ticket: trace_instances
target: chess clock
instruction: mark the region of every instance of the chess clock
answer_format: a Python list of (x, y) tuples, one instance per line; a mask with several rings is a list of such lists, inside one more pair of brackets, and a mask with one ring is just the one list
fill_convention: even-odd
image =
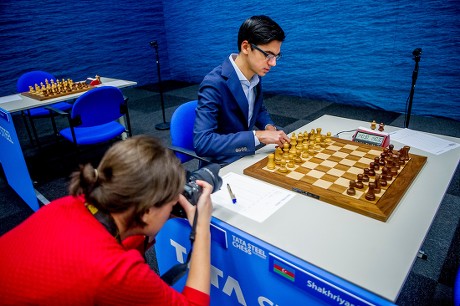
[(378, 131), (369, 129), (363, 127), (359, 127), (355, 133), (352, 138), (353, 141), (367, 144), (376, 146), (387, 147), (390, 143), (390, 137), (388, 133)]

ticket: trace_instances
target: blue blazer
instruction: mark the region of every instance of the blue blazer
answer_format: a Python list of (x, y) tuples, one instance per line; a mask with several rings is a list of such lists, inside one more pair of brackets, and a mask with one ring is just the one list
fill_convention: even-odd
[(195, 152), (200, 156), (206, 157), (217, 163), (224, 165), (230, 163), (243, 156), (255, 154), (255, 143), (253, 131), (255, 127), (263, 131), (268, 123), (274, 125), (263, 103), (261, 80), (256, 87), (256, 95), (253, 114), (248, 127), (248, 102), (236, 73), (228, 57), (222, 64), (211, 71), (204, 79), (200, 85), (198, 95), (198, 102), (194, 127), (194, 144)]

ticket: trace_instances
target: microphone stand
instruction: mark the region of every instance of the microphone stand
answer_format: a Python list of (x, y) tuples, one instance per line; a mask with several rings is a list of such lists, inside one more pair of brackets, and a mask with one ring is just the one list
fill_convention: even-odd
[(415, 87), (416, 82), (418, 74), (419, 63), (422, 52), (422, 48), (416, 48), (412, 53), (414, 57), (415, 65), (412, 76), (412, 83), (411, 88), (408, 105), (407, 108), (405, 122), (405, 128), (408, 128), (409, 123), (410, 119), (412, 106)]
[(157, 66), (158, 82), (160, 96), (161, 102), (162, 114), (163, 118), (163, 122), (156, 125), (154, 127), (158, 130), (166, 130), (170, 129), (170, 123), (166, 122), (165, 115), (165, 109), (163, 93), (161, 77), (160, 69), (160, 65), (158, 49), (158, 45), (157, 41), (152, 41), (151, 43), (150, 41), (150, 46), (154, 48), (156, 52), (156, 62)]

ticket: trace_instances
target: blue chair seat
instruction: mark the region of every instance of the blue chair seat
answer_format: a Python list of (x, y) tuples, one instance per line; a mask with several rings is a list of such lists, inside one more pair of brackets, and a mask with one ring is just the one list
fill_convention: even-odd
[[(89, 127), (76, 127), (74, 128), (77, 144), (78, 145), (90, 145), (108, 141), (122, 134), (125, 130), (124, 126), (118, 122), (113, 121), (108, 123), (97, 126)], [(73, 142), (71, 128), (66, 128), (60, 131), (61, 136), (68, 140), (68, 141)]]
[[(22, 111), (25, 126), (31, 142), (33, 145), (35, 141), (40, 148), (40, 143), (37, 131), (34, 122), (34, 118), (50, 118), (53, 126), (54, 134), (57, 136), (58, 132), (54, 118), (54, 114), (48, 109), (44, 107), (39, 107), (35, 108)], [(50, 73), (45, 71), (37, 70), (33, 70), (25, 73), (21, 75), (17, 81), (16, 87), (17, 93), (28, 92), (29, 90), (29, 86), (33, 86), (37, 84), (45, 83), (47, 79), (50, 82), (57, 79)], [(69, 111), (72, 107), (72, 103), (62, 102), (50, 105), (55, 108), (65, 112)], [(30, 123), (34, 136), (33, 138), (29, 128)], [(29, 119), (29, 123), (27, 122), (27, 118)]]
[[(28, 115), (34, 117), (45, 117), (50, 116), (51, 112), (50, 110), (44, 107), (39, 107), (28, 110)], [(58, 109), (62, 111), (68, 111), (72, 108), (72, 104), (65, 102), (59, 102), (51, 105), (53, 106), (51, 107)]]

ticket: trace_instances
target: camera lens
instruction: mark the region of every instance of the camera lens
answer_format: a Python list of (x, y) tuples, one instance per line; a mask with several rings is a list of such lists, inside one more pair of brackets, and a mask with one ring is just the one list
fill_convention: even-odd
[(218, 164), (210, 164), (208, 165), (203, 167), (191, 173), (188, 179), (189, 183), (191, 181), (202, 180), (207, 182), (208, 183), (213, 186), (213, 189), (212, 193), (213, 193), (221, 188), (222, 183), (222, 179), (221, 178), (218, 174), (220, 167)]
[[(218, 174), (220, 169), (220, 165), (216, 164), (209, 164), (193, 172), (187, 172), (186, 177), (186, 182), (183, 194), (188, 201), (193, 205), (196, 205), (200, 196), (201, 196), (202, 190), (201, 186), (196, 184), (196, 180), (200, 180), (205, 181), (210, 184), (213, 188), (212, 193), (220, 189), (222, 185), (222, 178)], [(178, 203), (174, 206), (171, 214), (178, 217), (186, 218), (186, 214), (181, 205)]]

